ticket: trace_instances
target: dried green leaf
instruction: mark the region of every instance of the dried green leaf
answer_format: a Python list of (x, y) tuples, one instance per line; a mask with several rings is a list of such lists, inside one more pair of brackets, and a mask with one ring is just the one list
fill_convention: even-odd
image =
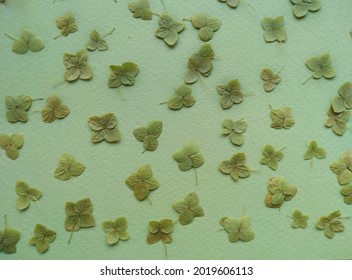
[(293, 11), (294, 15), (298, 18), (302, 18), (306, 16), (310, 10), (310, 12), (315, 12), (319, 10), (321, 8), (320, 1), (321, 0), (291, 0), (291, 2), (293, 5)]
[(67, 36), (71, 33), (73, 33), (77, 31), (78, 29), (78, 27), (75, 21), (75, 19), (72, 13), (70, 12), (67, 13), (67, 14), (61, 17), (57, 18), (55, 22), (57, 27), (60, 29), (61, 33), (61, 35), (66, 36)]
[(346, 82), (339, 88), (338, 95), (333, 100), (331, 104), (332, 108), (335, 113), (341, 113), (345, 111), (346, 109), (348, 110), (352, 109), (352, 83), (348, 82)]
[(105, 140), (110, 143), (116, 143), (120, 141), (120, 133), (117, 127), (118, 122), (116, 116), (112, 113), (108, 113), (101, 116), (93, 116), (89, 118), (88, 123), (93, 132), (91, 139), (92, 143), (98, 143), (104, 140)]
[(99, 36), (101, 35), (94, 29), (92, 30), (90, 34), (90, 38), (87, 43), (86, 46), (87, 49), (91, 51), (94, 51), (98, 49), (100, 51), (104, 51), (108, 50), (108, 45), (105, 40), (104, 38), (112, 33), (115, 29), (115, 27), (112, 31), (107, 34), (103, 36)]
[(91, 200), (88, 198), (86, 198), (81, 200), (76, 203), (71, 202), (67, 202), (65, 206), (66, 217), (65, 224), (65, 229), (71, 233), (68, 243), (70, 243), (72, 236), (74, 231), (78, 231), (81, 228), (86, 228), (95, 226), (95, 220), (92, 214), (93, 212), (93, 206)]
[(187, 171), (191, 169), (192, 168), (197, 168), (201, 167), (204, 163), (204, 159), (201, 153), (200, 153), (198, 144), (194, 141), (189, 141), (185, 143), (183, 147), (174, 152), (173, 157), (178, 163), (179, 170), (182, 171)]
[(0, 232), (0, 252), (2, 252), (6, 254), (12, 254), (16, 253), (17, 250), (16, 245), (19, 240), (20, 236), (20, 232), (15, 229), (11, 228), (7, 226), (6, 217), (5, 215), (5, 229), (1, 231)]
[(340, 113), (335, 113), (332, 107), (330, 107), (328, 113), (328, 118), (325, 123), (325, 126), (332, 129), (336, 135), (342, 136), (345, 133), (346, 129), (346, 124), (350, 118), (350, 112), (348, 111), (344, 111)]
[(304, 229), (307, 228), (307, 222), (309, 218), (309, 216), (307, 215), (303, 215), (299, 210), (295, 210), (292, 215), (291, 217), (293, 220), (291, 224), (291, 227), (294, 228), (300, 228)]
[(235, 153), (231, 158), (230, 160), (226, 160), (221, 163), (219, 167), (219, 170), (223, 173), (227, 175), (230, 175), (233, 180), (237, 182), (239, 178), (245, 178), (250, 176), (250, 174), (251, 170), (246, 166), (246, 155), (243, 153)]
[(234, 145), (239, 146), (243, 145), (244, 141), (244, 137), (243, 134), (247, 128), (247, 122), (242, 119), (233, 121), (229, 119), (225, 119), (223, 122), (223, 126), (224, 128), (222, 132), (223, 135), (229, 135), (230, 140)]
[(308, 69), (309, 67), (309, 70), (313, 71), (313, 74), (306, 79), (303, 83), (303, 84), (313, 77), (315, 79), (319, 79), (323, 77), (327, 79), (331, 79), (335, 77), (336, 73), (335, 69), (331, 66), (331, 62), (330, 55), (329, 53), (325, 53), (320, 56), (310, 58), (305, 61), (305, 64)]
[(10, 96), (6, 96), (5, 101), (7, 112), (6, 114), (8, 122), (14, 123), (19, 121), (22, 122), (27, 122), (28, 119), (27, 112), (30, 108), (33, 100), (40, 100), (38, 99), (31, 100), (33, 99), (30, 96), (20, 95), (15, 98)]
[(52, 95), (48, 97), (46, 106), (42, 111), (41, 113), (43, 122), (45, 122), (50, 123), (57, 119), (62, 119), (69, 115), (70, 111), (68, 107), (66, 105), (62, 104), (61, 99), (56, 95)]
[(176, 201), (172, 206), (179, 214), (179, 221), (181, 225), (186, 225), (192, 223), (194, 219), (194, 217), (197, 217), (204, 216), (204, 212), (202, 207), (199, 204), (199, 199), (198, 194), (194, 192), (189, 194), (184, 198), (186, 199)]
[(318, 159), (322, 159), (326, 157), (326, 153), (324, 149), (320, 147), (318, 147), (318, 143), (314, 140), (313, 140), (309, 143), (308, 148), (304, 155), (304, 159), (307, 160), (313, 159), (313, 157), (317, 158)]
[(149, 6), (149, 1), (147, 0), (139, 0), (137, 1), (128, 3), (128, 7), (131, 12), (133, 13), (133, 17), (136, 18), (140, 18), (143, 20), (151, 20), (153, 16), (153, 14)]
[(348, 150), (346, 150), (342, 156), (340, 160), (337, 161), (330, 165), (330, 167), (331, 171), (337, 175), (337, 179), (340, 185), (344, 185), (348, 184), (352, 182), (352, 151)]
[(216, 17), (212, 16), (208, 16), (204, 14), (200, 13), (197, 13), (192, 16), (191, 21), (194, 27), (200, 30), (198, 31), (199, 36), (202, 40), (206, 42), (212, 39), (213, 35), (213, 33), (219, 29), (221, 25), (221, 20)]
[(26, 182), (22, 181), (17, 181), (16, 184), (16, 192), (18, 196), (17, 199), (17, 208), (20, 210), (26, 210), (30, 205), (30, 201), (34, 201), (38, 203), (38, 200), (41, 198), (42, 194), (40, 191), (34, 188), (30, 188)]
[(293, 185), (289, 184), (287, 180), (284, 178), (275, 177), (271, 177), (269, 180), (268, 185), (268, 191), (269, 191), (265, 198), (265, 203), (267, 207), (273, 208), (277, 208), (281, 207), (281, 206), (284, 201), (288, 201), (292, 199), (295, 195), (297, 192), (297, 188)]
[(79, 176), (84, 172), (85, 168), (85, 166), (81, 163), (75, 160), (74, 157), (69, 154), (66, 154), (62, 155), (59, 161), (59, 164), (55, 171), (55, 177), (61, 180), (67, 180), (71, 178), (73, 176)]
[(221, 96), (220, 103), (223, 109), (227, 109), (232, 107), (234, 103), (235, 104), (238, 104), (242, 102), (246, 93), (243, 93), (240, 88), (240, 83), (238, 79), (234, 79), (236, 80), (231, 80), (227, 85), (223, 85), (223, 84), (217, 86), (217, 90), (218, 92)]
[(182, 32), (184, 30), (184, 26), (183, 22), (178, 21), (174, 21), (168, 14), (162, 14), (159, 19), (158, 23), (159, 27), (156, 31), (156, 37), (157, 37), (164, 40), (164, 41), (168, 46), (172, 47), (177, 43), (178, 37), (178, 33)]
[(267, 42), (272, 42), (277, 41), (280, 43), (282, 43), (287, 40), (287, 33), (284, 24), (284, 16), (280, 16), (274, 19), (268, 17), (264, 17), (262, 20), (262, 26), (264, 30), (264, 40)]
[(294, 119), (292, 117), (292, 111), (290, 107), (284, 107), (280, 109), (277, 109), (271, 108), (270, 117), (271, 115), (272, 122), (271, 127), (277, 129), (285, 128), (286, 129), (291, 128), (295, 123)]
[(191, 107), (196, 103), (196, 99), (192, 96), (192, 90), (190, 86), (183, 84), (179, 86), (175, 89), (175, 94), (170, 97), (167, 103), (169, 108), (173, 110), (178, 110), (182, 108), (183, 106), (187, 107)]
[(261, 76), (262, 80), (264, 80), (264, 82), (263, 87), (266, 92), (269, 92), (273, 90), (276, 86), (276, 85), (280, 83), (281, 79), (279, 75), (280, 72), (282, 71), (283, 67), (275, 74), (274, 73), (271, 69), (267, 68), (262, 69)]
[(112, 245), (118, 243), (119, 240), (126, 240), (130, 237), (129, 236), (126, 230), (127, 228), (127, 221), (125, 217), (120, 217), (113, 221), (107, 221), (103, 222), (102, 226), (104, 231), (106, 234), (106, 240), (107, 244)]
[(22, 135), (18, 134), (16, 134), (9, 136), (4, 134), (0, 134), (0, 149), (1, 147), (4, 151), (5, 149), (6, 154), (10, 159), (14, 160), (18, 158), (19, 154), (18, 149), (20, 149), (23, 145), (24, 140)]
[(56, 232), (52, 230), (47, 229), (44, 225), (38, 224), (37, 224), (34, 230), (35, 235), (31, 238), (29, 242), (31, 245), (35, 245), (39, 252), (42, 254), (48, 251), (51, 242), (52, 244), (56, 238)]
[(263, 155), (262, 159), (260, 161), (261, 164), (266, 165), (272, 169), (275, 170), (278, 168), (278, 164), (284, 157), (284, 153), (280, 151), (283, 149), (278, 150), (274, 150), (276, 149), (271, 145), (267, 144), (268, 145), (265, 145), (262, 155)]
[(172, 241), (172, 234), (171, 236), (173, 229), (173, 223), (171, 219), (162, 219), (160, 222), (156, 221), (150, 221), (149, 223), (148, 230), (147, 243), (152, 244), (156, 243), (161, 240), (162, 242), (167, 243), (171, 243)]
[(323, 216), (317, 221), (316, 226), (317, 229), (324, 230), (326, 236), (330, 239), (334, 237), (335, 232), (340, 232), (344, 231), (344, 226), (340, 219), (341, 219), (341, 214), (339, 210), (338, 210), (328, 215), (330, 216)]
[(238, 4), (239, 6), (240, 0), (217, 0), (224, 3), (226, 2), (227, 5), (232, 8), (237, 8)]
[(203, 44), (199, 50), (198, 53), (195, 53), (189, 58), (188, 63), (188, 70), (185, 75), (184, 77), (184, 81), (186, 84), (190, 84), (195, 83), (197, 80), (198, 82), (199, 74), (205, 77), (208, 77), (212, 71), (212, 62), (214, 58), (215, 55), (213, 50), (210, 44)]
[(130, 62), (126, 62), (121, 65), (123, 66), (110, 65), (111, 74), (108, 80), (108, 84), (109, 88), (118, 88), (122, 85), (129, 86), (133, 85), (135, 81), (135, 78), (139, 72), (137, 64)]
[(136, 172), (131, 175), (125, 180), (125, 184), (131, 189), (132, 189), (135, 196), (139, 201), (146, 199), (148, 196), (150, 191), (157, 189), (160, 186), (158, 180), (154, 177), (151, 168), (152, 167), (148, 164), (144, 164), (146, 165), (141, 166)]
[(7, 34), (4, 34), (8, 37), (13, 40), (14, 40), (14, 42), (12, 46), (12, 51), (17, 54), (25, 54), (29, 50), (33, 52), (37, 52), (43, 49), (44, 48), (44, 44), (42, 40), (39, 37), (35, 36), (33, 32), (29, 29), (24, 29), (19, 39), (13, 37)]
[(133, 132), (134, 135), (137, 140), (143, 142), (145, 150), (152, 151), (156, 150), (158, 146), (158, 142), (157, 138), (161, 135), (162, 129), (162, 122), (160, 121), (153, 121), (149, 123), (147, 127), (142, 127), (136, 128)]
[(82, 80), (90, 80), (93, 76), (93, 72), (92, 68), (88, 62), (87, 63), (88, 57), (84, 50), (82, 49), (75, 54), (67, 53), (64, 54), (64, 64), (66, 68), (65, 72), (64, 73), (64, 79), (69, 82), (72, 82), (78, 79), (78, 78)]
[(248, 216), (243, 216), (237, 220), (233, 218), (223, 217), (220, 221), (220, 225), (228, 232), (228, 236), (229, 240), (231, 243), (236, 242), (240, 240), (244, 242), (248, 242), (254, 239), (255, 235), (254, 231), (251, 227), (251, 218)]

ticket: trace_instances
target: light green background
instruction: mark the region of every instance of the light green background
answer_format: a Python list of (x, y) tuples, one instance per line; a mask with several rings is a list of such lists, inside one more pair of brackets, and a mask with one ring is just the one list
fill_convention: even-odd
[[(343, 259), (352, 257), (352, 219), (343, 220), (347, 229), (330, 240), (314, 227), (318, 218), (339, 209), (344, 216), (352, 216), (351, 207), (344, 203), (336, 177), (329, 169), (329, 165), (338, 159), (344, 151), (352, 146), (350, 130), (341, 138), (324, 126), (330, 102), (342, 84), (351, 80), (352, 40), (348, 33), (352, 26), (351, 20), (352, 0), (331, 1), (322, 0), (322, 9), (301, 20), (294, 19), (290, 0), (245, 0), (256, 8), (254, 12), (242, 1), (236, 10), (215, 0), (165, 0), (168, 11), (175, 19), (190, 18), (194, 12), (205, 12), (222, 18), (222, 26), (210, 42), (216, 53), (213, 72), (209, 77), (191, 87), (197, 102), (193, 108), (170, 111), (166, 105), (157, 105), (172, 95), (176, 86), (181, 83), (186, 70), (188, 57), (199, 49), (202, 43), (190, 22), (185, 22), (186, 28), (180, 35), (176, 47), (172, 49), (154, 35), (158, 26), (156, 16), (151, 22), (134, 19), (127, 7), (127, 1), (100, 0), (57, 0), (54, 5), (51, 0), (8, 0), (0, 6), (0, 32), (19, 36), (22, 28), (30, 28), (45, 41), (45, 48), (42, 52), (18, 55), (11, 52), (12, 41), (2, 35), (0, 42), (1, 111), (0, 120), (0, 133), (10, 134), (19, 133), (24, 136), (25, 142), (18, 159), (12, 162), (1, 150), (0, 159), (0, 211), (2, 227), (6, 213), (9, 225), (22, 232), (15, 255), (0, 254), (0, 259), (164, 259), (164, 252), (162, 243), (150, 245), (146, 242), (148, 221), (166, 218), (177, 219), (177, 214), (170, 205), (176, 200), (184, 198), (189, 192), (197, 192), (206, 215), (187, 226), (176, 224), (173, 233), (174, 241), (167, 246), (170, 259)], [(72, 111), (66, 119), (49, 124), (42, 122), (39, 110), (46, 106), (44, 101), (35, 101), (29, 112), (29, 122), (12, 124), (6, 121), (4, 97), (10, 95), (28, 94), (32, 97), (46, 97), (57, 92)], [(106, 39), (111, 48), (106, 52), (90, 52), (88, 60), (95, 72), (92, 81), (77, 81), (71, 84), (63, 83), (55, 87), (51, 85), (62, 79), (64, 68), (62, 61), (64, 52), (76, 52), (85, 46), (90, 30), (95, 28), (104, 35), (115, 26), (116, 31)], [(92, 198), (96, 227), (75, 232), (71, 244), (67, 244), (69, 233), (64, 230), (64, 206), (67, 201), (75, 202), (86, 197)], [(86, 121), (90, 116), (104, 114), (112, 111), (118, 118), (122, 139), (119, 144), (100, 143), (95, 145), (90, 142), (91, 132)], [(138, 202), (123, 181), (144, 163), (150, 163), (154, 174), (160, 183), (160, 188), (150, 194), (153, 206), (148, 201)], [(206, 162), (198, 171), (199, 185), (195, 185), (194, 171), (180, 172), (171, 155), (189, 139), (197, 140)], [(267, 208), (264, 204), (268, 179), (272, 176), (284, 176), (299, 189), (293, 201), (284, 203), (280, 210)], [(250, 243), (229, 243), (226, 232), (220, 230), (219, 219), (224, 216), (237, 218), (244, 214), (251, 216), (256, 238)], [(128, 60), (139, 64), (140, 70), (134, 86), (120, 88), (121, 97), (116, 90), (106, 87), (110, 64), (120, 65)], [(312, 80), (302, 86), (302, 81), (312, 73), (303, 65), (306, 59), (329, 51), (337, 74), (333, 80)], [(255, 94), (246, 98), (244, 102), (227, 110), (222, 110), (215, 87), (237, 77), (244, 91), (255, 90)], [(164, 127), (157, 151), (141, 154), (144, 146), (133, 137), (132, 130), (155, 119), (163, 121)], [(246, 152), (248, 165), (255, 171), (249, 178), (235, 182), (218, 170), (219, 163), (238, 152)], [(121, 241), (115, 246), (107, 246), (101, 225), (102, 221), (115, 219), (119, 216), (127, 216), (130, 238), (127, 242)], [(264, 42), (261, 20), (264, 16), (274, 17), (284, 15), (289, 39), (284, 44)], [(15, 182), (20, 179), (44, 192), (39, 207), (33, 203), (24, 213), (16, 209)], [(86, 170), (81, 176), (66, 182), (53, 178), (60, 156), (69, 153), (86, 165)], [(248, 122), (244, 146), (236, 147), (220, 134), (223, 118), (244, 119)], [(28, 243), (37, 222), (57, 231), (57, 238), (46, 254), (42, 255)], [(269, 104), (275, 108), (291, 106), (296, 125), (288, 130), (277, 130), (270, 128)], [(259, 163), (264, 145), (269, 143), (278, 148), (284, 147), (285, 156), (276, 172)], [(53, 41), (59, 33), (54, 20), (68, 11), (73, 11), (80, 31)], [(267, 67), (277, 70), (285, 65), (281, 82), (273, 92), (265, 94), (259, 74), (262, 68)], [(314, 138), (327, 150), (327, 159), (314, 161), (313, 168), (303, 158), (307, 143)], [(291, 229), (289, 216), (296, 208), (310, 215), (308, 229)], [(157, 13), (164, 8), (159, 0), (151, 0), (151, 9)]]

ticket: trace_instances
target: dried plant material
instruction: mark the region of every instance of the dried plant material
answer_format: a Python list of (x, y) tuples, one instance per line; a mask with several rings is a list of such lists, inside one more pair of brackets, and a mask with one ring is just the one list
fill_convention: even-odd
[(332, 108), (335, 113), (341, 113), (347, 109), (348, 110), (352, 109), (352, 83), (348, 82), (346, 82), (339, 88), (338, 92), (338, 96), (336, 96), (333, 100), (331, 104)]
[(222, 85), (224, 84), (217, 85), (216, 89), (221, 96), (220, 103), (223, 109), (227, 109), (232, 107), (234, 104), (238, 104), (242, 102), (244, 100), (244, 96), (253, 92), (242, 93), (240, 86), (240, 83), (238, 79), (234, 79), (236, 80), (232, 80), (226, 85)]
[(156, 31), (156, 37), (157, 37), (164, 40), (164, 41), (168, 46), (172, 47), (177, 43), (178, 37), (178, 33), (179, 33), (183, 31), (185, 26), (184, 26), (183, 22), (178, 21), (174, 21), (168, 14), (162, 14), (159, 19), (158, 23), (159, 27)]
[(314, 158), (314, 157), (318, 159), (322, 159), (326, 157), (326, 153), (324, 149), (318, 146), (318, 143), (314, 140), (313, 140), (309, 143), (308, 148), (304, 155), (304, 159), (306, 160), (310, 160)]
[(306, 16), (310, 10), (310, 12), (315, 12), (319, 10), (321, 8), (320, 1), (321, 0), (291, 0), (291, 1), (293, 5), (293, 11), (294, 15), (298, 18), (302, 18)]
[(232, 243), (236, 242), (240, 240), (244, 242), (248, 242), (254, 239), (255, 235), (254, 231), (251, 227), (251, 218), (248, 216), (243, 216), (237, 220), (232, 218), (225, 217), (221, 218), (220, 223), (220, 224), (228, 233), (228, 237), (230, 242)]
[(153, 121), (149, 123), (147, 127), (142, 127), (136, 128), (133, 132), (134, 135), (137, 140), (143, 142), (144, 147), (144, 151), (148, 150), (149, 151), (155, 151), (158, 146), (158, 142), (157, 138), (161, 135), (162, 129), (162, 122), (160, 121)]
[(105, 140), (110, 143), (115, 143), (120, 141), (120, 133), (117, 127), (118, 122), (116, 116), (112, 113), (108, 113), (102, 116), (93, 116), (89, 118), (88, 123), (93, 132), (91, 140), (94, 143), (98, 143), (104, 140)]
[(221, 22), (219, 18), (212, 16), (208, 16), (202, 13), (197, 13), (192, 16), (191, 21), (194, 27), (198, 29), (199, 29), (198, 33), (201, 40), (205, 41), (206, 42), (212, 39), (214, 32), (215, 32), (220, 28), (221, 24)]
[(108, 84), (109, 88), (118, 88), (122, 85), (129, 86), (133, 85), (135, 81), (135, 77), (136, 77), (139, 71), (138, 66), (137, 64), (130, 62), (126, 62), (121, 65), (123, 66), (110, 65), (109, 67), (112, 71), (108, 80)]
[(309, 216), (307, 215), (303, 215), (301, 211), (297, 210), (295, 210), (292, 215), (293, 216), (290, 216), (293, 220), (291, 224), (291, 227), (294, 228), (299, 228), (306, 229), (308, 225), (307, 222), (309, 218)]
[(15, 160), (17, 159), (19, 155), (19, 151), (18, 151), (23, 145), (24, 140), (22, 135), (18, 134), (16, 134), (9, 136), (4, 134), (0, 134), (0, 149), (1, 147), (4, 151), (5, 150), (7, 157), (8, 157), (13, 160)]
[(40, 224), (37, 224), (34, 230), (34, 236), (30, 239), (29, 243), (36, 246), (37, 250), (42, 254), (48, 251), (51, 242), (52, 244), (56, 238), (56, 232), (52, 230), (47, 229), (44, 225)]
[(194, 141), (189, 141), (185, 143), (183, 147), (175, 151), (172, 156), (173, 156), (174, 160), (177, 161), (179, 170), (182, 171), (187, 171), (193, 168), (194, 168), (196, 177), (196, 185), (198, 185), (198, 181), (196, 169), (200, 167), (204, 164), (204, 158), (199, 149), (199, 148), (198, 144)]
[(246, 131), (247, 127), (247, 122), (242, 119), (233, 121), (230, 119), (225, 119), (222, 124), (223, 124), (224, 129), (222, 131), (222, 135), (226, 135), (225, 136), (229, 135), (229, 138), (232, 143), (237, 146), (242, 146), (244, 142), (244, 138), (243, 133)]
[(191, 107), (196, 103), (196, 99), (192, 96), (192, 90), (190, 86), (183, 84), (179, 86), (175, 89), (175, 94), (170, 97), (168, 101), (164, 102), (161, 102), (160, 105), (163, 104), (167, 103), (169, 108), (173, 110), (178, 110), (182, 108), (183, 107)]
[(345, 133), (346, 129), (346, 124), (350, 118), (350, 114), (351, 115), (349, 111), (344, 111), (340, 113), (336, 113), (334, 112), (332, 107), (330, 107), (328, 113), (328, 118), (325, 123), (325, 126), (332, 129), (336, 135), (342, 136)]
[(262, 69), (261, 75), (261, 79), (265, 81), (264, 82), (263, 87), (266, 92), (269, 92), (275, 89), (276, 85), (280, 83), (281, 79), (279, 75), (282, 70), (283, 70), (284, 66), (276, 73), (274, 73), (271, 69), (267, 68)]
[(344, 202), (347, 204), (352, 204), (352, 185), (345, 185), (347, 186), (343, 186), (343, 187), (340, 192), (341, 192), (341, 193), (344, 197)]
[(128, 3), (128, 7), (131, 12), (133, 13), (133, 17), (136, 18), (140, 18), (143, 20), (151, 20), (153, 16), (153, 14), (151, 10), (150, 11), (149, 1), (147, 0), (139, 0), (137, 1)]
[(5, 229), (1, 231), (0, 232), (0, 252), (2, 252), (6, 254), (12, 254), (16, 253), (17, 250), (16, 245), (19, 240), (20, 236), (20, 232), (13, 228), (9, 227), (8, 228), (6, 214), (5, 216)]
[(55, 39), (56, 39), (62, 35), (64, 36), (68, 36), (71, 33), (73, 33), (77, 31), (78, 29), (78, 27), (75, 21), (74, 15), (70, 12), (67, 13), (67, 14), (61, 17), (60, 17), (55, 21), (56, 25), (60, 30), (61, 34), (54, 38)]
[(238, 4), (239, 6), (240, 0), (217, 0), (219, 1), (227, 4), (229, 7), (233, 8), (237, 8)]
[(204, 212), (202, 207), (198, 204), (200, 203), (197, 193), (193, 192), (189, 194), (182, 200), (177, 201), (172, 205), (175, 210), (179, 213), (179, 221), (181, 225), (187, 225), (193, 222), (194, 218), (204, 216)]
[(30, 96), (21, 95), (16, 97), (15, 98), (11, 96), (6, 96), (5, 101), (5, 103), (7, 111), (6, 115), (8, 122), (14, 123), (19, 121), (22, 122), (27, 122), (28, 120), (27, 112), (30, 108), (32, 104), (32, 102), (38, 100), (42, 100), (43, 98), (32, 99)]
[(272, 208), (279, 208), (285, 202), (283, 201), (288, 201), (292, 199), (295, 195), (297, 192), (297, 188), (293, 185), (289, 184), (287, 180), (284, 178), (274, 177), (269, 178), (268, 187), (269, 192), (266, 196), (265, 201), (266, 206)]
[(270, 114), (272, 121), (271, 127), (276, 129), (280, 129), (284, 128), (287, 129), (292, 127), (295, 123), (294, 119), (292, 117), (292, 111), (290, 107), (284, 107), (280, 109), (275, 109), (270, 106), (271, 110)]
[(222, 173), (226, 175), (230, 175), (232, 179), (236, 182), (241, 178), (246, 178), (250, 176), (251, 171), (246, 165), (246, 157), (245, 153), (235, 153), (231, 158), (230, 160), (226, 160), (221, 163), (219, 167), (219, 169)]
[(265, 145), (262, 155), (263, 155), (262, 159), (260, 161), (261, 164), (266, 165), (273, 170), (276, 170), (278, 167), (280, 161), (284, 158), (284, 154), (282, 151), (283, 148), (279, 150), (275, 150), (275, 149), (272, 145), (266, 144), (268, 145)]
[(85, 166), (81, 163), (75, 160), (74, 157), (69, 154), (66, 154), (62, 155), (59, 161), (59, 164), (55, 171), (55, 174), (54, 174), (57, 179), (64, 180), (64, 181), (69, 179), (73, 176), (79, 176), (84, 172), (85, 168)]
[(93, 212), (93, 206), (91, 200), (88, 198), (86, 198), (81, 200), (76, 203), (71, 202), (67, 202), (65, 206), (66, 217), (65, 222), (65, 229), (71, 233), (68, 243), (70, 243), (74, 232), (79, 230), (81, 228), (87, 228), (95, 226), (95, 220), (92, 214)]
[(327, 79), (331, 79), (335, 77), (337, 72), (335, 70), (331, 65), (330, 53), (326, 53), (319, 56), (310, 58), (305, 61), (305, 64), (307, 68), (313, 72), (312, 75), (307, 78), (303, 83), (304, 84), (309, 80), (312, 78), (317, 79), (321, 79), (319, 78), (323, 77)]
[(104, 39), (106, 37), (114, 32), (115, 28), (113, 28), (110, 32), (103, 36), (99, 36), (101, 35), (94, 29), (92, 30), (90, 34), (90, 38), (87, 43), (86, 48), (91, 51), (94, 51), (98, 49), (100, 51), (104, 51), (108, 50), (108, 45)]
[(77, 80), (78, 78), (82, 80), (90, 80), (93, 76), (93, 72), (92, 68), (88, 62), (87, 63), (88, 57), (84, 50), (82, 49), (75, 54), (65, 53), (64, 56), (64, 64), (66, 68), (65, 72), (64, 73), (64, 79), (69, 82), (71, 82)]
[(326, 237), (330, 238), (330, 239), (334, 237), (336, 231), (337, 232), (341, 232), (345, 229), (343, 224), (340, 219), (342, 218), (339, 210), (338, 210), (328, 215), (330, 216), (323, 216), (317, 221), (316, 226), (317, 229), (324, 230)]
[(284, 20), (285, 20), (283, 16), (280, 16), (274, 19), (268, 17), (264, 17), (262, 20), (262, 26), (264, 30), (264, 40), (267, 42), (272, 42), (277, 41), (280, 43), (282, 43), (287, 40), (287, 33), (284, 24)]
[(203, 44), (199, 51), (191, 56), (188, 61), (188, 70), (185, 75), (184, 78), (184, 82), (187, 84), (192, 84), (199, 80), (200, 75), (207, 77), (211, 74), (212, 70), (212, 63), (215, 55), (213, 50), (210, 44)]
[(12, 51), (17, 54), (24, 54), (28, 52), (28, 50), (32, 51), (33, 52), (37, 52), (43, 49), (44, 48), (44, 44), (42, 40), (39, 37), (35, 36), (33, 32), (29, 29), (24, 29), (19, 39), (5, 33), (6, 36), (13, 40), (14, 40), (14, 42), (12, 46)]
[(42, 194), (40, 191), (34, 188), (29, 187), (28, 184), (23, 181), (17, 181), (16, 184), (16, 194), (18, 195), (17, 200), (17, 208), (20, 210), (26, 210), (30, 205), (31, 201), (35, 201), (39, 206), (39, 204), (38, 200), (41, 198)]
[(46, 106), (41, 112), (43, 122), (50, 123), (57, 119), (62, 119), (69, 115), (70, 114), (70, 110), (69, 109), (66, 105), (62, 104), (61, 99), (56, 95), (52, 95), (48, 97)]
[(127, 226), (127, 219), (124, 217), (120, 217), (113, 221), (107, 221), (103, 222), (102, 226), (104, 231), (106, 234), (106, 240), (107, 244), (112, 245), (116, 244), (119, 240), (123, 240), (124, 241), (129, 239), (129, 236), (127, 230), (126, 232)]
[(173, 225), (174, 225), (173, 221), (170, 219), (163, 219), (159, 221), (150, 221), (148, 227), (147, 243), (150, 244), (154, 244), (160, 241), (160, 240), (164, 243), (165, 256), (167, 259), (167, 254), (166, 243), (171, 243), (173, 239), (172, 238)]
[(330, 167), (331, 171), (337, 175), (337, 179), (340, 185), (344, 185), (348, 184), (352, 182), (352, 151), (348, 150), (346, 150), (342, 156), (340, 160), (337, 161), (330, 165)]
[(149, 194), (149, 192), (154, 190), (160, 187), (158, 180), (154, 177), (151, 168), (152, 167), (148, 164), (144, 164), (146, 165), (141, 166), (138, 170), (126, 179), (125, 183), (133, 192), (136, 198), (141, 201), (147, 198)]

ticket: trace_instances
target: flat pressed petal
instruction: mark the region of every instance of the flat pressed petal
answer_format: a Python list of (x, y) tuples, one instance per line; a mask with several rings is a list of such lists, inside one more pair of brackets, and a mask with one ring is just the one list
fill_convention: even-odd
[(17, 40), (19, 41), (15, 41), (12, 46), (12, 51), (17, 54), (25, 54), (28, 50), (28, 45), (26, 41), (22, 40)]
[(80, 75), (80, 70), (74, 67), (72, 67), (70, 68), (65, 70), (64, 74), (64, 78), (65, 80), (70, 82), (73, 81), (77, 80)]
[(84, 171), (85, 170), (85, 166), (81, 163), (79, 162), (75, 162), (75, 163), (71, 165), (69, 169), (72, 176), (77, 176), (81, 175)]
[(114, 231), (110, 231), (106, 233), (106, 240), (107, 244), (111, 245), (115, 244), (119, 241), (120, 237), (119, 233)]
[(41, 39), (37, 37), (32, 37), (34, 38), (31, 38), (28, 44), (28, 48), (33, 52), (37, 52), (43, 49), (44, 48), (44, 44), (42, 40)]
[(54, 114), (56, 118), (60, 119), (64, 118), (69, 115), (70, 111), (68, 107), (65, 105), (61, 105), (57, 107), (54, 110)]
[(174, 46), (176, 44), (178, 37), (178, 33), (174, 30), (170, 30), (168, 33), (167, 37), (163, 39), (165, 40), (164, 41), (170, 46)]
[(194, 214), (188, 209), (185, 210), (181, 212), (180, 211), (179, 217), (179, 221), (181, 225), (187, 225), (193, 222), (194, 218)]
[(212, 28), (205, 26), (200, 29), (198, 33), (200, 38), (204, 41), (206, 42), (212, 39), (213, 35), (214, 32)]
[(93, 70), (91, 66), (87, 63), (83, 65), (79, 68), (80, 73), (79, 76), (80, 79), (84, 80), (88, 80), (92, 78), (93, 74)]
[(308, 4), (306, 3), (302, 3), (298, 5), (294, 5), (293, 8), (293, 12), (296, 17), (300, 18), (305, 16), (308, 12)]
[(6, 154), (10, 159), (15, 160), (18, 158), (19, 154), (18, 150), (16, 149), (7, 149), (6, 152)]
[(116, 127), (112, 129), (104, 129), (103, 132), (103, 136), (106, 141), (112, 143), (121, 141), (120, 140), (120, 133), (119, 131)]

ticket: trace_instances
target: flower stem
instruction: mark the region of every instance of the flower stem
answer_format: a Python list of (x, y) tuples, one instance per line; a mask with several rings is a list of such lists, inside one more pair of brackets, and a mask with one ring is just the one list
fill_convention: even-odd
[(114, 27), (110, 32), (103, 36), (103, 38), (104, 38), (110, 35), (114, 32), (116, 28)]
[(6, 36), (11, 39), (15, 41), (18, 41), (19, 39), (12, 36), (6, 33), (5, 32), (5, 36)]
[(304, 84), (310, 80), (312, 77), (313, 79), (313, 76), (318, 72), (315, 72), (310, 76), (304, 81), (303, 80), (303, 84)]
[(55, 40), (63, 35), (61, 34), (57, 35), (55, 38), (54, 36), (54, 40)]

